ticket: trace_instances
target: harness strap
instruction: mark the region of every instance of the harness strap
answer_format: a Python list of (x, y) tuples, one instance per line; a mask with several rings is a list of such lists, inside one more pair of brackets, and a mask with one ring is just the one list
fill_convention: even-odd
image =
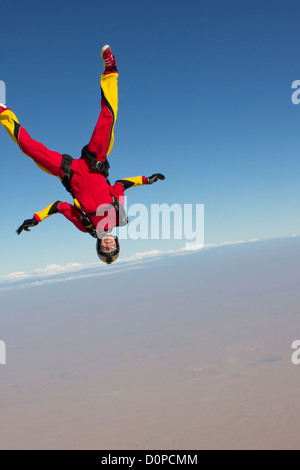
[[(113, 206), (115, 209), (118, 222), (118, 226), (123, 226), (128, 224), (128, 218), (124, 209), (123, 205), (119, 203), (119, 202), (115, 196), (113, 196), (113, 202), (104, 207), (100, 212), (94, 212), (87, 214), (82, 210), (80, 204), (74, 197), (71, 186), (71, 182), (74, 172), (71, 168), (73, 158), (67, 154), (63, 154), (62, 157), (61, 169), (63, 170), (62, 183), (66, 189), (72, 196), (74, 200), (75, 205), (80, 215), (82, 223), (85, 228), (89, 234), (96, 238), (97, 238), (97, 232), (89, 217), (100, 215), (106, 211), (109, 207)], [(95, 163), (95, 167), (99, 164), (103, 164), (104, 171), (106, 171), (106, 178), (109, 184), (108, 175), (109, 164), (107, 160), (104, 162), (98, 162), (95, 157), (91, 156), (92, 160), (87, 155), (88, 151), (86, 150), (84, 157)], [(96, 171), (98, 171), (105, 175), (103, 171), (99, 171), (100, 165)], [(90, 155), (94, 152), (89, 152)], [(92, 164), (92, 170), (93, 168), (93, 162)], [(86, 149), (86, 147), (82, 150)]]
[(81, 206), (79, 202), (75, 197), (74, 199), (74, 204), (78, 211), (80, 215), (81, 221), (84, 227), (90, 235), (91, 235), (95, 238), (99, 238), (97, 236), (97, 232), (91, 221), (89, 217), (81, 208)]
[(68, 192), (73, 196), (72, 190), (71, 187), (71, 180), (75, 171), (71, 170), (71, 166), (73, 159), (70, 155), (66, 154), (63, 154), (62, 157), (61, 169), (63, 170), (62, 183)]
[(80, 211), (79, 211), (81, 219), (82, 224), (89, 234), (95, 238), (98, 238), (97, 233), (97, 232), (91, 221), (89, 217)]
[(87, 216), (92, 217), (97, 215), (101, 215), (106, 211), (112, 206), (117, 210), (117, 205), (118, 207), (119, 203), (115, 196), (113, 196), (113, 202), (110, 204), (108, 204), (105, 206), (100, 210), (93, 212), (87, 214)]
[(128, 224), (128, 218), (126, 214), (125, 210), (122, 204), (121, 205), (115, 196), (113, 196), (113, 200), (112, 204), (109, 204), (103, 208), (99, 211), (86, 214), (87, 217), (92, 217), (96, 215), (100, 215), (102, 214), (106, 211), (112, 206), (115, 208), (116, 214), (118, 221), (118, 226), (124, 226)]
[(79, 203), (74, 197), (71, 186), (71, 182), (74, 172), (71, 168), (71, 166), (73, 159), (70, 155), (64, 154), (63, 153), (62, 158), (61, 169), (63, 170), (62, 183), (66, 189), (72, 196), (74, 200), (75, 205), (80, 215), (81, 221), (84, 227), (91, 236), (97, 239), (97, 234), (96, 230), (91, 221), (89, 217), (83, 212)]
[(84, 158), (88, 159), (91, 163), (91, 169), (102, 174), (107, 178), (108, 178), (110, 165), (107, 159), (103, 162), (97, 160), (95, 151), (94, 153), (88, 150), (87, 145), (82, 149), (81, 156)]

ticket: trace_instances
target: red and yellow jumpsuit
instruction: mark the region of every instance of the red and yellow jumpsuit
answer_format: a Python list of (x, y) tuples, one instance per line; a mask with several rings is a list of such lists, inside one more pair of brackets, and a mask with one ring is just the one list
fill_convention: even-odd
[[(74, 205), (64, 202), (56, 201), (41, 211), (35, 213), (34, 218), (39, 222), (51, 215), (58, 212), (62, 214), (80, 230), (84, 232), (87, 231), (82, 222), (82, 213), (88, 214), (95, 213), (99, 206), (107, 206), (113, 203), (115, 197), (122, 204), (124, 200), (124, 190), (130, 187), (147, 184), (147, 180), (145, 176), (120, 179), (112, 186), (107, 178), (102, 174), (92, 169), (91, 161), (83, 156), (73, 159), (71, 165), (71, 189), (74, 200)], [(101, 112), (90, 141), (86, 148), (95, 155), (97, 161), (104, 162), (111, 151), (114, 141), (114, 128), (117, 116), (118, 102), (118, 72), (105, 72), (101, 77)], [(20, 125), (16, 116), (9, 108), (0, 107), (0, 122), (12, 138), (19, 146), (23, 153), (32, 158), (37, 165), (43, 170), (62, 179), (64, 172), (62, 164), (63, 160), (63, 154), (50, 150), (40, 143), (31, 138), (27, 131)], [(111, 229), (118, 224), (115, 210), (112, 206), (108, 213), (90, 216), (90, 219), (94, 227), (99, 231)]]

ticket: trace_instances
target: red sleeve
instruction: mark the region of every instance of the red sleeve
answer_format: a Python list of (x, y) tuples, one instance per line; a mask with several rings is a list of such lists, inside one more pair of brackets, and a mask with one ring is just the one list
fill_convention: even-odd
[(113, 187), (114, 193), (114, 194), (117, 198), (118, 199), (120, 198), (118, 197), (124, 196), (124, 188), (122, 183), (118, 182), (117, 181)]
[(81, 231), (87, 233), (87, 232), (83, 225), (81, 221), (80, 215), (76, 208), (72, 205), (66, 202), (60, 202), (58, 206), (58, 212), (62, 214), (71, 222)]

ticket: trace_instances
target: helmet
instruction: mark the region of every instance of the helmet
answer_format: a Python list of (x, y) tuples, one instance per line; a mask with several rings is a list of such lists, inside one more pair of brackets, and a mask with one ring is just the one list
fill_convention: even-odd
[(116, 249), (114, 251), (107, 253), (108, 252), (103, 252), (101, 248), (101, 243), (102, 239), (100, 238), (97, 239), (96, 248), (97, 254), (100, 260), (106, 263), (106, 264), (110, 264), (115, 261), (118, 257), (119, 256), (120, 248), (118, 238), (117, 236), (114, 236), (115, 241), (116, 245)]

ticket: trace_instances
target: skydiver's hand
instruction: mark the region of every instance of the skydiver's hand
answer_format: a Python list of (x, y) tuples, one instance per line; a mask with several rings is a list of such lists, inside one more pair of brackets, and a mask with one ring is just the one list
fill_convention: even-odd
[(155, 174), (151, 175), (153, 176), (147, 177), (147, 184), (152, 184), (158, 181), (159, 180), (164, 180), (165, 178), (165, 176), (159, 173)]
[(26, 219), (21, 226), (17, 229), (16, 233), (19, 235), (20, 235), (23, 230), (28, 231), (30, 231), (30, 228), (35, 226), (39, 223), (34, 217), (31, 219)]

